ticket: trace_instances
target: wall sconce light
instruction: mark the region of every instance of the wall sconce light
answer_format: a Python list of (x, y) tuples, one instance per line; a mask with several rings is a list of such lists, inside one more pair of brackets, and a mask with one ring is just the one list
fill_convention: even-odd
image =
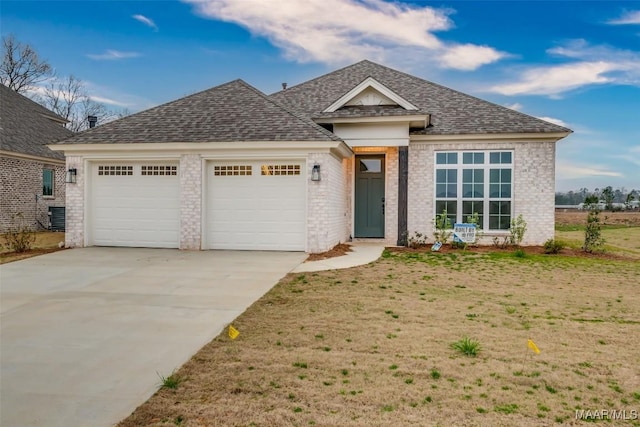
[(311, 178), (312, 181), (319, 181), (321, 180), (320, 169), (320, 165), (315, 163), (312, 169)]
[(72, 168), (68, 169), (65, 182), (68, 183), (76, 183), (77, 181), (77, 169), (75, 168)]

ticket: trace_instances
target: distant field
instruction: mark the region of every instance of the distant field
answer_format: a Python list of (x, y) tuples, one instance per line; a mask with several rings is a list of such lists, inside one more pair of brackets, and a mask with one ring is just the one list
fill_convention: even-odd
[[(640, 212), (600, 212), (600, 218), (602, 225), (602, 235), (605, 240), (605, 250), (610, 253), (623, 255), (640, 258)], [(584, 231), (588, 213), (584, 211), (576, 211), (560, 212), (556, 211), (556, 238), (567, 242), (573, 247), (580, 248), (584, 241)]]

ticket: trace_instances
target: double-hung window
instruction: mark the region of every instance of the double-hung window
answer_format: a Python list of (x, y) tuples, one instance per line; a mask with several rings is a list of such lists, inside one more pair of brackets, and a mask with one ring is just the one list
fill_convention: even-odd
[(459, 152), (436, 152), (435, 161), (435, 200), (436, 214), (442, 214), (446, 209), (448, 218), (452, 225), (457, 222), (467, 222), (472, 215), (477, 214), (479, 227), (485, 230), (509, 230), (512, 213), (512, 197), (513, 153), (509, 151), (461, 151)]

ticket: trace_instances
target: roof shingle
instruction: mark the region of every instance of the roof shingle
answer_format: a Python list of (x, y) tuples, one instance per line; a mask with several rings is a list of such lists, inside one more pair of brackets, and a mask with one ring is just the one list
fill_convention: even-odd
[(0, 85), (0, 149), (10, 152), (60, 160), (64, 160), (64, 154), (52, 151), (45, 145), (68, 138), (74, 134), (63, 126), (64, 119), (39, 104), (1, 84)]
[(416, 106), (423, 112), (431, 114), (431, 126), (422, 130), (413, 130), (411, 134), (425, 134), (430, 135), (522, 133), (541, 133), (572, 132), (568, 129), (454, 90), (402, 72), (365, 60), (352, 65), (270, 95), (272, 99), (311, 118), (326, 116), (321, 112), (346, 93), (370, 76)]
[(340, 139), (314, 122), (282, 106), (242, 80), (236, 80), (117, 120), (83, 132), (63, 143), (160, 143), (183, 142), (267, 141), (314, 141), (333, 140), (340, 141)]

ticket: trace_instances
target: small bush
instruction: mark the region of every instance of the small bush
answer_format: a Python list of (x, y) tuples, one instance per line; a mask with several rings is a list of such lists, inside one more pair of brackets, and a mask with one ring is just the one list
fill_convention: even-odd
[(526, 232), (527, 228), (527, 223), (523, 217), (521, 213), (517, 218), (511, 220), (511, 226), (509, 230), (511, 235), (510, 240), (511, 244), (516, 246), (520, 246)]
[(465, 336), (460, 340), (451, 344), (452, 348), (464, 354), (465, 355), (474, 357), (480, 352), (481, 348), (479, 341), (470, 338)]
[(11, 252), (22, 253), (31, 249), (36, 239), (36, 234), (25, 222), (24, 217), (22, 213), (18, 213), (12, 216), (12, 225), (10, 229), (2, 235), (5, 241), (5, 245)]
[(413, 235), (407, 237), (406, 241), (406, 245), (407, 247), (415, 249), (420, 248), (427, 246), (427, 236), (419, 232), (414, 232)]
[(544, 253), (547, 254), (558, 254), (565, 246), (563, 242), (561, 241), (556, 240), (552, 239), (548, 239), (544, 244)]
[(447, 211), (448, 210), (444, 209), (441, 214), (436, 215), (434, 222), (434, 235), (435, 241), (443, 244), (447, 243), (452, 234), (452, 225), (450, 220), (447, 216)]
[(592, 253), (590, 252), (601, 250), (605, 242), (601, 235), (601, 227), (599, 215), (599, 210), (590, 210), (588, 214), (587, 220), (587, 224), (585, 228), (585, 237), (583, 247), (584, 252)]
[(493, 246), (500, 249), (506, 249), (509, 245), (510, 247), (510, 242), (511, 240), (509, 236), (507, 236), (500, 238), (496, 236), (496, 237), (493, 238)]

